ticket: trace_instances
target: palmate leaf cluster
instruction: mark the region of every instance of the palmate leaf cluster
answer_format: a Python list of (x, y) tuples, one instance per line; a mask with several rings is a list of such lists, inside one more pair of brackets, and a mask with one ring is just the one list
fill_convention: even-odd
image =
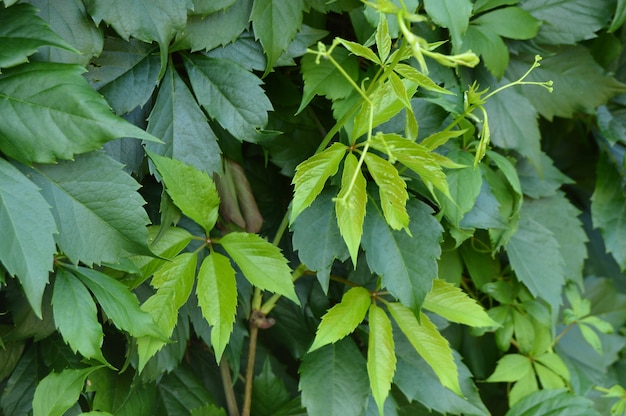
[(559, 415), (625, 414), (626, 334), (626, 132), (625, 2), (568, 0), (291, 0), (126, 0), (3, 0), (0, 9), (0, 415), (229, 415), (368, 415), (372, 414)]

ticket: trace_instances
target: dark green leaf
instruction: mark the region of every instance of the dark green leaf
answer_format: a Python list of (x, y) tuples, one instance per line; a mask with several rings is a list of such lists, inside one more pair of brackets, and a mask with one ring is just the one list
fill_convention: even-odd
[(166, 190), (174, 202), (183, 213), (201, 226), (207, 234), (213, 229), (218, 217), (218, 210), (220, 201), (215, 184), (207, 173), (176, 159), (167, 158), (149, 152), (150, 158), (155, 165), (164, 182)]
[(396, 369), (396, 357), (394, 349), (394, 342), (392, 332), (392, 325), (386, 313), (374, 303), (372, 303), (369, 310), (368, 320), (369, 322), (369, 336), (367, 360), (367, 369), (370, 382), (370, 387), (378, 408), (380, 416), (382, 415), (385, 401), (389, 394), (393, 377)]
[(159, 398), (162, 402), (167, 415), (177, 415), (190, 414), (192, 410), (202, 406), (206, 404), (215, 402), (211, 394), (203, 384), (201, 380), (194, 374), (188, 366), (184, 365), (180, 365), (172, 372), (164, 376), (158, 385), (159, 393)]
[(20, 416), (28, 414), (32, 409), (32, 404), (34, 392), (39, 379), (38, 374), (38, 359), (35, 353), (35, 347), (31, 346), (23, 355), (8, 380), (4, 388), (0, 397), (0, 406), (5, 416)]
[(575, 183), (571, 179), (564, 174), (553, 165), (553, 161), (547, 155), (542, 152), (538, 161), (539, 165), (531, 165), (527, 160), (522, 160), (517, 163), (517, 169), (522, 188), (524, 194), (533, 198), (550, 197), (556, 195), (558, 190), (562, 185)]
[(272, 69), (276, 61), (287, 48), (297, 33), (301, 26), (305, 4), (304, 0), (292, 0), (287, 2), (280, 0), (255, 0), (253, 6), (250, 18), (252, 22), (255, 36), (261, 43), (267, 56), (267, 65), (264, 74), (268, 74)]
[(0, 51), (0, 68), (8, 68), (28, 61), (28, 56), (34, 54), (39, 47), (49, 45), (68, 50), (68, 51), (77, 52), (74, 48), (55, 33), (45, 21), (36, 15), (37, 9), (31, 5), (23, 3), (9, 8), (0, 9), (0, 43), (3, 45)]
[(538, 415), (563, 416), (600, 416), (594, 409), (592, 401), (584, 397), (574, 395), (565, 389), (554, 389), (538, 391), (522, 399), (507, 412), (505, 416), (534, 416)]
[[(265, 65), (266, 59), (261, 45), (255, 41), (253, 33), (248, 32), (243, 32), (235, 41), (221, 48), (215, 48), (206, 53), (207, 56), (214, 58), (228, 60), (235, 62), (246, 69), (249, 70), (261, 71), (265, 69)], [(246, 25), (247, 23), (247, 16), (246, 19)]]
[(363, 231), (363, 225), (366, 214), (367, 195), (366, 190), (367, 182), (361, 170), (356, 156), (352, 153), (348, 153), (345, 158), (340, 191), (335, 201), (335, 208), (339, 229), (349, 251), (353, 264), (357, 265), (357, 259)]
[(499, 212), (500, 204), (494, 194), (488, 182), (483, 180), (480, 192), (473, 207), (463, 218), (460, 223), (460, 228), (501, 229), (507, 229), (509, 225)]
[[(0, 78), (0, 111), (3, 115), (4, 121), (0, 127), (0, 149), (7, 155), (27, 164), (55, 162), (57, 158), (70, 159), (76, 154), (98, 149), (104, 142), (121, 137), (134, 137), (151, 141), (159, 141), (151, 135), (111, 113), (107, 103), (88, 83), (81, 75), (85, 70), (81, 66), (49, 63), (32, 63), (4, 71)], [(34, 118), (38, 123), (31, 123)]]
[(227, 416), (226, 411), (222, 408), (217, 407), (211, 404), (207, 404), (198, 408), (194, 408), (191, 412), (191, 416)]
[(94, 358), (104, 363), (106, 362), (102, 354), (101, 348), (104, 336), (102, 327), (98, 321), (97, 308), (89, 292), (81, 282), (74, 275), (63, 269), (59, 269), (56, 274), (52, 301), (55, 323), (63, 338), (70, 346), (74, 353), (78, 352), (86, 358)]
[(147, 131), (163, 140), (164, 144), (147, 143), (145, 148), (157, 154), (179, 160), (209, 174), (222, 171), (222, 167), (220, 155), (221, 151), (217, 143), (217, 138), (211, 128), (204, 114), (186, 85), (173, 67), (168, 67), (160, 87), (156, 102), (150, 115)]
[(610, 26), (607, 32), (614, 32), (622, 26), (626, 20), (626, 1), (622, 0), (617, 0), (617, 9), (614, 16)]
[(75, 263), (82, 262), (89, 265), (104, 262), (117, 263), (120, 256), (135, 254), (152, 255), (147, 245), (148, 237), (146, 226), (149, 220), (142, 206), (145, 202), (137, 192), (139, 185), (133, 178), (122, 170), (122, 165), (102, 153), (94, 152), (77, 157), (74, 161), (68, 161), (53, 165), (39, 165), (32, 168), (22, 168), (42, 190), (42, 194), (53, 208), (53, 212), (60, 231), (56, 239), (61, 250)]
[(286, 389), (284, 382), (273, 373), (270, 362), (267, 358), (260, 373), (255, 377), (253, 385), (252, 398), (252, 406), (251, 413), (260, 416), (272, 416), (277, 414), (280, 408), (290, 401), (290, 396)]
[(235, 4), (237, 0), (192, 0), (193, 6), (193, 12), (197, 14), (208, 15), (220, 11), (231, 8)]
[(358, 415), (364, 410), (365, 400), (369, 393), (369, 387), (367, 380), (366, 362), (361, 353), (351, 338), (344, 339), (313, 352), (309, 353), (305, 356), (299, 369), (300, 377), (300, 388), (302, 392), (302, 402), (311, 416), (333, 416)]
[(0, 339), (2, 346), (0, 350), (0, 382), (2, 382), (11, 374), (18, 364), (21, 357), (24, 351), (25, 342), (21, 341), (13, 342), (5, 342)]
[(513, 5), (519, 3), (519, 0), (476, 0), (473, 7), (473, 13), (476, 15), (487, 10), (493, 9), (503, 5)]
[(472, 3), (468, 0), (425, 0), (424, 5), (428, 14), (433, 20), (438, 25), (449, 29), (452, 41), (458, 53), (461, 46), (461, 38), (467, 29), (472, 11)]
[(337, 192), (335, 188), (322, 191), (310, 206), (301, 213), (292, 224), (293, 235), (292, 240), (294, 249), (298, 251), (298, 257), (309, 269), (317, 271), (317, 278), (325, 292), (328, 291), (331, 267), (335, 259), (345, 261), (349, 255), (346, 245), (340, 234), (334, 209), (333, 199)]
[(252, 73), (230, 61), (198, 55), (184, 55), (184, 63), (187, 70), (192, 87), (199, 102), (212, 118), (239, 140), (256, 141), (261, 130), (266, 126), (268, 117), (267, 112), (272, 110), (272, 105), (261, 87), (261, 80)]
[(83, 369), (67, 369), (60, 373), (50, 373), (38, 383), (33, 400), (33, 416), (61, 416), (77, 402), (86, 380), (88, 376), (101, 367), (90, 367)]
[(541, 25), (541, 21), (535, 18), (526, 11), (517, 7), (503, 7), (484, 14), (473, 20), (472, 23), (481, 26), (487, 27), (498, 35), (508, 38), (517, 39), (530, 39), (535, 37)]
[(48, 274), (52, 269), (52, 261), (56, 250), (53, 234), (58, 231), (48, 205), (36, 186), (16, 168), (4, 159), (0, 159), (0, 227), (3, 235), (0, 239), (0, 260), (8, 273), (19, 278), (29, 302), (38, 317), (42, 317), (41, 303), (45, 287), (48, 282)]
[(369, 267), (373, 272), (382, 276), (384, 286), (406, 306), (414, 310), (419, 310), (427, 293), (431, 290), (432, 282), (437, 276), (437, 259), (441, 254), (440, 242), (442, 235), (442, 227), (432, 215), (432, 209), (417, 199), (411, 199), (407, 204), (407, 209), (411, 219), (409, 227), (412, 237), (405, 232), (392, 230), (387, 224), (379, 207), (370, 201), (367, 215), (364, 223), (363, 246), (365, 250)]
[(128, 41), (112, 37), (107, 37), (101, 54), (93, 60), (85, 75), (93, 87), (97, 89), (107, 100), (118, 115), (128, 113), (139, 106), (143, 106), (150, 98), (157, 84), (160, 66), (158, 57), (154, 55), (155, 49), (152, 45), (132, 39)]
[(463, 46), (481, 56), (486, 67), (498, 78), (502, 77), (509, 63), (509, 50), (501, 37), (488, 26), (484, 26), (471, 24), (468, 29), (463, 38)]

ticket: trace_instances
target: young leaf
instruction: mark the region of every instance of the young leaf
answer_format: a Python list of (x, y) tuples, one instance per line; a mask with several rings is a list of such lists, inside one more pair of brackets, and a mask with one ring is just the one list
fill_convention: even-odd
[(362, 287), (353, 287), (344, 293), (341, 302), (333, 306), (322, 318), (322, 320), (318, 327), (315, 339), (309, 350), (311, 352), (328, 344), (334, 343), (353, 332), (356, 328), (364, 319), (371, 302), (371, 297), (369, 291)]
[(434, 279), (432, 290), (427, 294), (423, 304), (423, 308), (435, 313), (450, 321), (476, 327), (486, 327), (499, 326), (499, 324), (492, 319), (478, 303), (459, 288), (441, 279)]
[(435, 83), (432, 79), (425, 75), (415, 68), (407, 64), (399, 63), (394, 69), (394, 71), (416, 84), (420, 87), (437, 93), (443, 94), (454, 95), (454, 93), (442, 87)]
[[(179, 309), (184, 305), (192, 291), (196, 268), (197, 256), (193, 253), (182, 253), (165, 265), (154, 274), (151, 283), (157, 290), (155, 294), (150, 297), (142, 304), (141, 309), (149, 314), (164, 334), (169, 337), (172, 333), (177, 322)], [(152, 336), (138, 338), (137, 342), (139, 357), (139, 369), (142, 370), (149, 359), (167, 343), (163, 340)]]
[(291, 210), (290, 221), (293, 222), (300, 213), (313, 202), (322, 190), (327, 179), (336, 173), (340, 163), (346, 153), (347, 147), (343, 144), (336, 142), (328, 148), (321, 152), (311, 157), (297, 166), (295, 175), (292, 181), (295, 187)]
[(435, 326), (426, 315), (420, 312), (420, 319), (419, 323), (414, 313), (411, 310), (399, 303), (389, 303), (387, 306), (393, 318), (415, 349), (431, 367), (434, 371), (443, 385), (451, 390), (460, 396), (463, 396), (458, 379), (458, 373), (451, 348), (448, 342), (439, 332)]
[(82, 369), (67, 369), (59, 373), (50, 373), (40, 381), (36, 389), (33, 401), (33, 416), (61, 416), (78, 401), (79, 396), (83, 389), (86, 380), (89, 375), (102, 367), (90, 367)]
[[(351, 53), (362, 58), (364, 58), (379, 65), (382, 65), (380, 58), (369, 48), (360, 44), (360, 43), (348, 41), (343, 39), (337, 38), (338, 41)], [(318, 87), (328, 89), (324, 87), (324, 84), (320, 84)], [(329, 90), (328, 90), (328, 94), (335, 94)], [(320, 65), (323, 63), (320, 60), (319, 64), (316, 63), (316, 65)], [(350, 65), (351, 69), (354, 66)], [(328, 95), (326, 94), (319, 93), (323, 95)], [(333, 56), (335, 59), (337, 57)], [(306, 102), (310, 101), (310, 99)], [(344, 86), (345, 89), (345, 83)]]
[(376, 45), (381, 62), (386, 62), (388, 57), (391, 50), (392, 42), (389, 32), (388, 24), (386, 16), (381, 13), (379, 16), (379, 20), (376, 32)]
[(222, 170), (221, 157), (221, 151), (217, 143), (217, 139), (206, 118), (184, 81), (173, 68), (169, 67), (161, 83), (155, 104), (150, 115), (148, 124), (147, 131), (163, 140), (165, 144), (146, 143), (146, 148), (154, 153), (181, 161), (211, 175)]
[[(3, 71), (0, 75), (0, 110), (5, 121), (0, 125), (0, 150), (9, 156), (29, 165), (33, 163), (51, 163), (59, 159), (72, 159), (75, 154), (88, 152), (100, 148), (103, 143), (116, 138), (125, 137), (133, 137), (150, 141), (160, 141), (151, 135), (111, 113), (107, 102), (88, 83), (82, 75), (85, 69), (80, 66), (40, 62), (35, 62)], [(41, 120), (34, 124), (28, 121), (33, 119)], [(60, 101), (59, 96), (65, 97)]]
[(367, 376), (366, 362), (352, 338), (345, 338), (337, 342), (323, 347), (316, 351), (307, 353), (304, 357), (299, 369), (300, 378), (299, 387), (302, 392), (302, 403), (307, 409), (308, 414), (312, 416), (338, 416), (362, 414), (369, 391)]
[(74, 353), (78, 352), (86, 358), (94, 358), (101, 362), (106, 363), (101, 350), (104, 336), (102, 327), (98, 321), (97, 308), (89, 292), (80, 280), (61, 267), (56, 274), (52, 302), (55, 325)]
[(37, 186), (6, 160), (0, 158), (0, 227), (2, 234), (0, 241), (0, 261), (9, 274), (17, 276), (22, 285), (28, 301), (38, 317), (42, 316), (41, 303), (45, 287), (48, 282), (48, 274), (52, 269), (53, 257), (56, 251), (53, 234), (57, 232), (54, 218), (45, 199), (41, 195)]
[(231, 61), (207, 57), (202, 55), (195, 54), (191, 55), (183, 55), (183, 61), (188, 73), (190, 82), (197, 99), (211, 117), (238, 139), (254, 142), (258, 139), (259, 131), (266, 127), (268, 117), (267, 112), (273, 109), (271, 103), (261, 87), (262, 81), (255, 75)]
[(300, 304), (295, 292), (289, 267), (279, 248), (273, 245), (255, 234), (236, 232), (232, 232), (221, 238), (219, 242), (241, 270), (245, 277), (255, 286), (271, 292), (283, 295), (297, 304)]
[(335, 202), (335, 208), (337, 216), (337, 220), (340, 232), (348, 248), (354, 266), (356, 267), (359, 248), (363, 231), (363, 223), (365, 218), (367, 199), (366, 187), (367, 183), (359, 167), (357, 158), (354, 154), (350, 153), (345, 157), (341, 188)]
[(509, 409), (505, 416), (530, 416), (550, 414), (552, 416), (600, 416), (593, 407), (594, 403), (590, 400), (584, 397), (572, 394), (567, 389), (549, 389), (547, 390), (541, 390), (529, 395), (522, 399)]
[(519, 354), (507, 354), (498, 361), (496, 368), (493, 373), (486, 381), (489, 382), (514, 382), (520, 380), (529, 373), (533, 373), (531, 360), (527, 357)]
[(373, 272), (381, 276), (385, 287), (406, 306), (416, 311), (420, 308), (426, 295), (432, 287), (432, 282), (437, 276), (437, 260), (441, 252), (440, 242), (443, 229), (437, 220), (431, 215), (432, 209), (417, 199), (410, 199), (407, 204), (407, 211), (412, 219), (409, 225), (410, 235), (405, 232), (392, 230), (386, 222), (380, 208), (370, 200), (368, 212), (364, 225), (363, 246), (366, 252), (368, 265)]
[(211, 343), (214, 349), (217, 363), (221, 358), (222, 354), (229, 341), (235, 319), (237, 304), (237, 290), (234, 270), (228, 258), (213, 251), (209, 256), (205, 257), (198, 272), (198, 281), (196, 291), (199, 306), (201, 307), (203, 316), (212, 327), (211, 334)]
[(306, 6), (304, 0), (293, 0), (286, 2), (279, 0), (255, 0), (250, 17), (256, 38), (260, 41), (267, 56), (267, 63), (265, 71), (265, 76), (271, 71), (275, 63), (284, 51), (286, 51), (289, 45), (294, 38), (302, 23), (303, 13)]
[(408, 214), (406, 210), (406, 203), (408, 199), (408, 194), (406, 191), (406, 183), (400, 176), (396, 168), (387, 161), (372, 153), (367, 153), (365, 157), (365, 162), (371, 175), (379, 187), (380, 199), (383, 213), (388, 224), (395, 230), (399, 230), (404, 228), (408, 230), (409, 220)]
[(369, 309), (369, 314), (368, 318), (370, 331), (369, 336), (367, 360), (367, 367), (370, 383), (371, 390), (378, 408), (379, 414), (383, 415), (384, 404), (390, 390), (392, 381), (396, 368), (396, 358), (394, 350), (394, 343), (391, 323), (385, 312), (373, 302)]
[(215, 184), (209, 175), (179, 160), (164, 157), (148, 152), (150, 157), (162, 178), (168, 193), (174, 202), (183, 213), (201, 226), (207, 234), (212, 230), (218, 218), (219, 198)]

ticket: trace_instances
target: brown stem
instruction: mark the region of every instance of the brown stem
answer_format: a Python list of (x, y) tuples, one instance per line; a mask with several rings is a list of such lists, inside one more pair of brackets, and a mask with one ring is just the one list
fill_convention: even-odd
[(239, 411), (235, 395), (233, 388), (233, 385), (228, 362), (225, 356), (223, 355), (220, 361), (220, 365), (219, 365), (227, 404), (228, 412), (229, 416), (239, 416)]
[(252, 396), (252, 389), (254, 374), (254, 370), (256, 350), (256, 346), (258, 331), (259, 330), (258, 326), (251, 321), (250, 328), (250, 333), (247, 366), (246, 371), (245, 389), (244, 398), (244, 402), (242, 416), (250, 416)]

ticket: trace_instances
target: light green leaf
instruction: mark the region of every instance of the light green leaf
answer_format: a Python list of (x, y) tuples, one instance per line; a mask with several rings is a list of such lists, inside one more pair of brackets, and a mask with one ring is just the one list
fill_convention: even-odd
[(411, 310), (399, 303), (387, 303), (388, 309), (401, 330), (415, 349), (431, 367), (434, 371), (443, 385), (462, 397), (463, 395), (458, 379), (458, 373), (451, 348), (448, 342), (439, 332), (436, 327), (425, 314), (420, 312), (420, 319), (419, 323), (414, 313)]
[(554, 389), (566, 387), (565, 381), (560, 377), (549, 369), (540, 364), (536, 362), (532, 365), (541, 385), (542, 389)]
[(78, 401), (79, 396), (83, 389), (85, 381), (89, 375), (102, 367), (90, 367), (83, 369), (67, 369), (59, 373), (50, 373), (40, 381), (36, 389), (33, 401), (33, 416), (61, 416)]
[(44, 20), (37, 16), (37, 9), (32, 5), (21, 3), (8, 8), (4, 8), (0, 9), (0, 42), (2, 45), (0, 52), (0, 69), (14, 66), (23, 63), (28, 62), (28, 56), (34, 54), (39, 47), (50, 45), (70, 51), (77, 52), (74, 48), (55, 33)]
[[(141, 309), (149, 314), (164, 334), (168, 337), (172, 334), (177, 322), (179, 309), (184, 305), (192, 291), (196, 268), (197, 256), (193, 253), (184, 253), (179, 255), (156, 272), (150, 284), (158, 290), (142, 304)], [(152, 336), (139, 337), (137, 341), (139, 360), (139, 371), (143, 369), (147, 361), (167, 343), (163, 340)]]
[(209, 175), (179, 160), (164, 157), (148, 152), (150, 158), (155, 165), (165, 185), (166, 190), (178, 208), (187, 216), (203, 227), (207, 235), (213, 228), (217, 220), (220, 200), (215, 184)]
[(118, 263), (119, 257), (133, 254), (152, 255), (147, 245), (148, 237), (146, 226), (149, 220), (143, 208), (144, 201), (137, 191), (139, 185), (132, 177), (122, 170), (123, 166), (99, 151), (78, 156), (74, 161), (67, 161), (52, 165), (38, 165), (31, 168), (21, 168), (41, 189), (44, 197), (53, 208), (53, 213), (60, 231), (56, 238), (59, 247), (73, 263), (83, 262), (88, 265), (105, 262)]
[(597, 333), (589, 326), (581, 323), (578, 326), (585, 341), (599, 354), (603, 354), (602, 343)]
[[(336, 39), (351, 53), (357, 56), (368, 60), (379, 65), (382, 65), (380, 58), (369, 48), (360, 44), (360, 43), (348, 41), (340, 38)], [(351, 73), (354, 73), (354, 66), (350, 64)], [(322, 65), (325, 61), (320, 60), (319, 64), (315, 63), (318, 66)], [(346, 88), (346, 84), (341, 82), (342, 88)], [(333, 67), (328, 67), (332, 72), (335, 65), (330, 65)], [(318, 88), (324, 88), (324, 84), (320, 84)], [(328, 93), (333, 95), (333, 93), (329, 88)], [(312, 60), (309, 60), (309, 65), (311, 65)], [(340, 53), (343, 57), (346, 54)], [(335, 51), (339, 52), (340, 48)], [(333, 58), (338, 59), (334, 55)], [(358, 76), (358, 72), (354, 75)], [(353, 60), (348, 61), (353, 63)], [(338, 71), (336, 75), (339, 75)], [(326, 93), (321, 95), (327, 95)], [(304, 96), (303, 98), (303, 104), (304, 102)], [(303, 69), (304, 72), (304, 66)]]
[(608, 32), (614, 32), (622, 26), (626, 20), (626, 0), (617, 0), (617, 8), (614, 16), (609, 28), (608, 27)]
[(594, 409), (592, 401), (582, 396), (572, 394), (567, 389), (549, 389), (535, 392), (522, 399), (509, 409), (505, 416), (534, 416), (538, 415), (565, 416), (600, 416)]
[(135, 294), (120, 282), (98, 271), (82, 267), (69, 267), (83, 283), (88, 287), (95, 297), (98, 303), (106, 315), (114, 324), (118, 328), (127, 332), (134, 337), (149, 336), (160, 338), (166, 337), (155, 324), (150, 315), (140, 309), (138, 300)]
[(382, 14), (380, 14), (377, 28), (376, 33), (376, 45), (378, 53), (380, 57), (380, 62), (386, 62), (388, 57), (391, 50), (392, 42), (391, 35), (390, 37), (387, 18)]
[(288, 1), (276, 0), (255, 0), (250, 17), (256, 38), (260, 41), (267, 56), (267, 65), (265, 71), (265, 76), (271, 71), (276, 61), (287, 48), (296, 35), (302, 23), (303, 16), (303, 12), (306, 6), (304, 0), (292, 0)]
[(341, 302), (335, 305), (324, 314), (317, 330), (315, 339), (308, 352), (313, 351), (328, 344), (334, 343), (353, 332), (356, 328), (364, 319), (371, 302), (371, 296), (368, 290), (362, 287), (353, 287), (344, 293)]
[(440, 86), (436, 83), (430, 78), (426, 75), (425, 75), (415, 68), (406, 64), (400, 63), (395, 66), (394, 71), (401, 75), (405, 78), (413, 82), (422, 88), (435, 92), (443, 94), (454, 95), (454, 93)]
[[(76, 154), (98, 149), (104, 142), (121, 137), (134, 137), (147, 140), (159, 141), (151, 135), (111, 113), (107, 103), (88, 83), (81, 75), (85, 69), (77, 65), (67, 65), (41, 62), (24, 65), (4, 71), (0, 76), (0, 111), (3, 115), (4, 122), (0, 125), (0, 150), (9, 156), (27, 164), (55, 162), (57, 158), (70, 159)], [(38, 123), (31, 123), (34, 118)], [(58, 97), (65, 97), (61, 101)]]
[(100, 92), (118, 115), (129, 113), (138, 106), (143, 106), (151, 97), (158, 81), (160, 66), (158, 57), (154, 55), (156, 48), (152, 45), (133, 39), (127, 41), (114, 37), (106, 37), (104, 45), (104, 49), (98, 57), (93, 59), (85, 76), (94, 88)]
[(98, 321), (98, 315), (96, 305), (89, 292), (81, 282), (69, 272), (61, 268), (56, 272), (52, 302), (55, 324), (64, 339), (71, 347), (74, 353), (78, 352), (86, 358), (94, 358), (101, 362), (106, 363), (101, 350), (104, 336), (102, 327)]
[(164, 144), (146, 143), (146, 148), (154, 153), (181, 161), (211, 175), (222, 170), (221, 151), (217, 143), (217, 139), (204, 114), (183, 80), (173, 68), (169, 67), (161, 83), (155, 104), (149, 118), (147, 131), (163, 140)]
[(390, 73), (388, 82), (391, 84), (393, 91), (396, 97), (401, 101), (405, 108), (409, 110), (409, 113), (413, 112), (410, 100), (411, 98), (408, 94), (403, 82), (398, 75), (394, 72)]
[(229, 341), (235, 319), (237, 304), (237, 290), (234, 270), (228, 258), (213, 251), (209, 256), (205, 257), (198, 272), (198, 281), (196, 291), (199, 306), (201, 307), (203, 316), (212, 327), (211, 334), (211, 343), (214, 349), (217, 363), (221, 358), (222, 354)]
[[(95, 25), (92, 19), (86, 12), (84, 4), (81, 0), (58, 2), (47, 0), (30, 0), (29, 3), (35, 6), (39, 10), (38, 14), (50, 24), (50, 28), (70, 45), (74, 47), (79, 53), (71, 52), (53, 47), (45, 47), (39, 48), (39, 55), (47, 61), (62, 63), (76, 63), (86, 67), (92, 57), (99, 55), (103, 47), (103, 34)], [(29, 30), (32, 34), (32, 22), (29, 22)]]
[(346, 157), (344, 163), (344, 168), (342, 176), (341, 189), (335, 201), (335, 209), (340, 232), (348, 248), (354, 266), (356, 267), (359, 248), (363, 231), (363, 223), (365, 218), (366, 212), (367, 197), (366, 188), (367, 183), (359, 167), (357, 158), (353, 153), (349, 153)]
[(396, 367), (396, 360), (391, 322), (384, 311), (373, 302), (369, 309), (369, 337), (367, 359), (367, 368), (372, 392), (380, 414), (382, 416), (385, 401), (389, 393), (393, 377)]
[(407, 204), (407, 210), (411, 220), (409, 224), (410, 235), (406, 232), (392, 230), (387, 224), (379, 207), (370, 200), (367, 217), (364, 224), (363, 247), (366, 251), (367, 261), (371, 271), (381, 276), (383, 284), (389, 291), (405, 305), (415, 311), (419, 310), (427, 294), (431, 289), (433, 280), (437, 278), (437, 259), (441, 252), (440, 242), (442, 237), (442, 228), (438, 221), (432, 216), (432, 209), (417, 199), (410, 199)]
[(232, 232), (221, 238), (219, 242), (241, 270), (246, 278), (255, 286), (271, 292), (283, 295), (297, 304), (300, 304), (295, 292), (288, 261), (284, 258), (279, 248), (273, 245), (255, 234)]
[(38, 317), (42, 316), (41, 304), (44, 290), (48, 280), (48, 275), (52, 268), (54, 255), (56, 251), (53, 234), (57, 232), (57, 228), (49, 206), (45, 199), (41, 195), (37, 186), (6, 160), (0, 158), (0, 227), (2, 234), (0, 241), (0, 261), (10, 275), (17, 276), (21, 283), (29, 303)]
[(298, 371), (300, 375), (299, 387), (302, 392), (302, 403), (307, 409), (308, 414), (312, 416), (340, 416), (356, 414), (360, 414), (364, 409), (369, 390), (367, 375), (366, 362), (352, 338), (345, 338), (337, 342), (305, 355)]
[(509, 392), (509, 406), (513, 406), (523, 398), (539, 390), (538, 382), (534, 371), (529, 371), (518, 381), (512, 387)]
[(406, 203), (408, 199), (408, 194), (406, 191), (406, 183), (400, 176), (396, 168), (387, 161), (372, 153), (367, 153), (365, 157), (365, 162), (371, 175), (379, 188), (380, 198), (381, 204), (385, 218), (390, 227), (396, 230), (405, 228), (408, 232), (409, 218), (406, 208)]
[(536, 357), (534, 357), (535, 360), (551, 370), (553, 372), (561, 377), (566, 380), (570, 380), (570, 374), (569, 370), (559, 355), (553, 352), (546, 352), (546, 353)]
[[(318, 63), (315, 55), (307, 54), (302, 58), (301, 67), (304, 83), (302, 100), (296, 114), (300, 113), (310, 102), (317, 95), (322, 95), (334, 101), (340, 99), (348, 97), (354, 90), (352, 86), (348, 83), (344, 76), (330, 60), (326, 59), (320, 59)], [(345, 49), (338, 48), (333, 51), (333, 58), (337, 63), (354, 82), (358, 77), (358, 61)], [(358, 53), (348, 49), (351, 52), (358, 54)]]
[(484, 14), (473, 20), (471, 24), (487, 27), (498, 35), (508, 38), (521, 40), (535, 37), (541, 25), (541, 21), (535, 18), (528, 12), (518, 7), (506, 7), (499, 8)]
[(517, 194), (522, 195), (522, 190), (521, 185), (518, 174), (515, 169), (515, 167), (511, 161), (512, 160), (494, 151), (487, 150), (487, 156), (491, 159), (506, 178), (508, 182), (513, 189)]
[(450, 321), (476, 327), (486, 327), (499, 326), (474, 299), (470, 298), (463, 290), (441, 279), (434, 279), (432, 290), (427, 294), (423, 304), (423, 308), (435, 313)]
[(437, 25), (444, 27), (449, 29), (453, 44), (456, 52), (460, 52), (461, 42), (461, 38), (467, 29), (472, 11), (472, 3), (468, 0), (424, 0), (424, 5), (427, 13)]
[(330, 147), (299, 164), (296, 168), (296, 172), (292, 181), (295, 187), (291, 210), (290, 221), (293, 222), (300, 213), (313, 202), (322, 190), (328, 178), (334, 175), (337, 171), (340, 163), (346, 152), (347, 146), (336, 141)]
[(160, 45), (161, 53), (161, 73), (159, 78), (164, 74), (168, 55), (168, 44), (178, 30), (184, 29), (187, 16), (187, 0), (157, 0), (147, 3), (142, 0), (86, 0), (85, 4), (89, 13), (97, 24), (104, 20), (108, 24), (126, 41), (131, 36), (148, 43), (155, 41)]
[(199, 54), (183, 55), (184, 66), (187, 70), (192, 88), (199, 102), (212, 118), (239, 140), (256, 141), (261, 130), (266, 126), (268, 118), (267, 112), (273, 109), (271, 103), (261, 87), (262, 81), (255, 75), (231, 61), (207, 57)]
[(514, 382), (520, 380), (530, 372), (533, 373), (531, 360), (527, 357), (519, 354), (508, 354), (499, 359), (493, 374), (485, 381), (490, 382)]

